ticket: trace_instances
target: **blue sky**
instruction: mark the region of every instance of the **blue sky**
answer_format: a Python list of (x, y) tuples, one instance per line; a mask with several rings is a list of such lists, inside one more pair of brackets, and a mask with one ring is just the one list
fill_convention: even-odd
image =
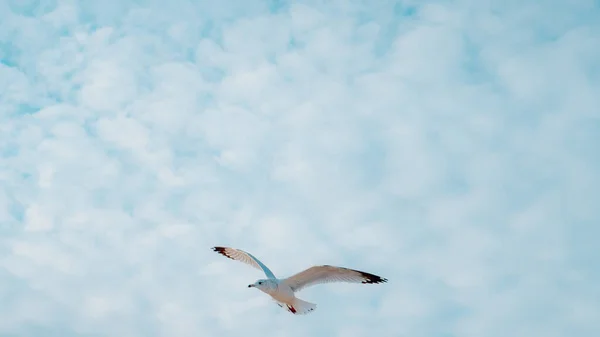
[[(600, 335), (600, 274), (598, 244), (600, 216), (600, 10), (599, 1), (257, 1), (116, 1), (9, 0), (0, 2), (0, 336), (284, 336), (589, 337)], [(250, 250), (282, 278), (314, 264), (334, 264), (368, 271), (390, 279), (384, 286), (325, 285), (304, 290), (298, 297), (319, 305), (309, 316), (292, 316), (246, 285), (263, 276), (258, 271), (215, 254), (209, 248), (218, 244)]]

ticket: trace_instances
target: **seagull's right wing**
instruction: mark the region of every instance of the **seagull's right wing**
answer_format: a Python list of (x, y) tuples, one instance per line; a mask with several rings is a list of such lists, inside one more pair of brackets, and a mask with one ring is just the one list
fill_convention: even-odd
[(228, 247), (213, 247), (212, 250), (228, 258), (242, 262), (254, 267), (258, 269), (263, 271), (269, 279), (275, 279), (274, 275), (269, 268), (265, 266), (262, 262), (252, 255), (242, 250)]
[(304, 288), (318, 284), (334, 282), (361, 283), (364, 284), (374, 284), (387, 282), (387, 279), (381, 277), (376, 275), (356, 270), (340, 267), (325, 265), (320, 266), (314, 266), (292, 276), (283, 280), (283, 283), (289, 285), (294, 292), (298, 291)]

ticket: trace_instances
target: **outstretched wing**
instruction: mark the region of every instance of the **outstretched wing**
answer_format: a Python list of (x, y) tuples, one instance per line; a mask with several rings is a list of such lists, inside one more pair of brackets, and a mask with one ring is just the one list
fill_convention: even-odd
[(298, 291), (304, 288), (318, 284), (336, 282), (358, 283), (369, 284), (374, 284), (387, 282), (387, 279), (381, 277), (373, 274), (351, 269), (326, 265), (314, 266), (292, 276), (283, 280), (283, 282), (291, 287), (294, 292)]
[(212, 250), (228, 258), (242, 262), (261, 270), (265, 273), (267, 277), (271, 279), (275, 279), (274, 275), (269, 268), (265, 266), (262, 262), (252, 255), (242, 250), (228, 247), (213, 247)]

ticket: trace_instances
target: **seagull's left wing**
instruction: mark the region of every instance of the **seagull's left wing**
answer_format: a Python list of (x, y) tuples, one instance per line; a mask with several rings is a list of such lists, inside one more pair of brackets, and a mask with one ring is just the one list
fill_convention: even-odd
[(265, 266), (262, 262), (252, 255), (242, 250), (228, 247), (212, 247), (213, 251), (231, 259), (239, 261), (247, 264), (253, 267), (263, 271), (267, 277), (271, 279), (275, 279), (274, 275), (269, 268)]
[(291, 287), (294, 292), (298, 291), (304, 288), (318, 284), (336, 282), (358, 283), (369, 284), (374, 284), (387, 282), (387, 279), (381, 277), (376, 275), (356, 270), (340, 267), (326, 265), (321, 266), (314, 266), (292, 276), (283, 280), (283, 282)]

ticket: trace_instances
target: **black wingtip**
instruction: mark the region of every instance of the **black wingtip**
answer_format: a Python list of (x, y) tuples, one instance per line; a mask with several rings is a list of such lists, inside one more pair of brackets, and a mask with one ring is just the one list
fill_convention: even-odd
[(360, 271), (361, 275), (366, 279), (360, 283), (367, 284), (375, 284), (386, 283), (388, 280), (379, 276), (373, 274)]
[(212, 247), (211, 249), (216, 252), (228, 258), (233, 259), (233, 258), (226, 253), (226, 247), (216, 246), (217, 247)]
[[(365, 279), (360, 283), (365, 284), (377, 284), (384, 283), (388, 282), (388, 279), (380, 277), (380, 276), (362, 271), (348, 268), (344, 268), (358, 273)], [(331, 267), (330, 265), (326, 265), (324, 266)]]

